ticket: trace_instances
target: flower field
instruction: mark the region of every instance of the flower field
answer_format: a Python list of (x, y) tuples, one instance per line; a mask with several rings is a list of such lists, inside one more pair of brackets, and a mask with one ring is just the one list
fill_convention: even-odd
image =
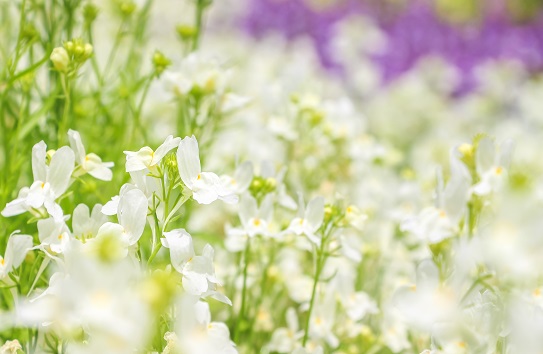
[(299, 354), (461, 354), (534, 354), (543, 352), (543, 158), (543, 4), (537, 0), (382, 0), (0, 0), (0, 354), (30, 353)]

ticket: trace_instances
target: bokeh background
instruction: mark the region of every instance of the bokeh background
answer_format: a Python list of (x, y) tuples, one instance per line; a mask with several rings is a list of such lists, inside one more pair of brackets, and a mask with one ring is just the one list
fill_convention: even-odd
[(279, 33), (290, 39), (302, 36), (308, 36), (315, 46), (322, 64), (326, 67), (341, 72), (341, 66), (334, 58), (334, 49), (331, 44), (337, 22), (357, 16), (367, 16), (382, 31), (386, 43), (371, 55), (373, 62), (377, 64), (385, 81), (390, 81), (412, 68), (422, 59), (429, 56), (437, 56), (452, 64), (462, 74), (457, 89), (460, 93), (475, 86), (474, 69), (482, 62), (499, 59), (516, 60), (530, 71), (536, 73), (543, 69), (543, 1), (536, 0), (378, 0), (250, 0), (246, 4), (247, 8), (239, 15), (242, 28), (257, 38), (271, 32)]

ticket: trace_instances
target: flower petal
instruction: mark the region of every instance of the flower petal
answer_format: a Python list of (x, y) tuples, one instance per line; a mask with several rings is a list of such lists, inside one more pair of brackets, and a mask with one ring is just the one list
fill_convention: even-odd
[(151, 165), (155, 165), (162, 160), (163, 157), (170, 151), (179, 145), (181, 138), (177, 137), (175, 138), (174, 139), (172, 135), (169, 135), (164, 142), (164, 143), (159, 146), (154, 153), (152, 160)]
[(177, 150), (177, 159), (179, 172), (184, 184), (191, 189), (201, 172), (201, 166), (199, 156), (199, 151), (197, 139), (193, 136), (182, 139)]
[(119, 223), (122, 225), (129, 237), (129, 241), (130, 245), (135, 244), (139, 239), (143, 233), (146, 222), (146, 218), (148, 210), (148, 200), (144, 193), (138, 189), (132, 189), (121, 195), (117, 212)]
[(85, 159), (86, 153), (85, 149), (80, 136), (79, 132), (70, 129), (68, 132), (69, 141), (71, 149), (74, 151), (75, 157), (78, 164), (82, 164)]
[(34, 145), (32, 149), (32, 165), (33, 175), (34, 181), (40, 181), (45, 182), (47, 178), (46, 153), (46, 149), (47, 147), (44, 141), (40, 141), (40, 142)]
[(50, 185), (56, 199), (59, 197), (65, 192), (68, 187), (72, 173), (74, 168), (75, 158), (74, 152), (69, 147), (65, 146), (57, 150), (53, 156), (50, 163), (47, 181)]

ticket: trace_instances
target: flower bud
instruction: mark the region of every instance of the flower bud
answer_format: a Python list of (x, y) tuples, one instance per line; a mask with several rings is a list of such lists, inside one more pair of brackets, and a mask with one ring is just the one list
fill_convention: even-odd
[(95, 5), (88, 3), (83, 9), (83, 16), (85, 20), (86, 23), (89, 24), (93, 22), (96, 18), (98, 14), (98, 9)]
[(56, 48), (55, 48), (50, 56), (50, 59), (53, 63), (54, 68), (58, 71), (63, 72), (67, 72), (70, 61), (68, 53), (66, 49), (62, 47), (58, 47)]
[(71, 52), (74, 50), (74, 43), (72, 41), (67, 41), (64, 45), (64, 49), (65, 47), (66, 51)]
[(129, 0), (124, 0), (126, 1), (120, 1), (119, 4), (119, 9), (121, 13), (121, 15), (127, 17), (131, 15), (137, 8), (137, 6), (133, 1)]
[(276, 178), (270, 177), (266, 179), (265, 184), (266, 182), (266, 187), (271, 191), (272, 191), (276, 188), (277, 184)]
[(87, 43), (84, 45), (84, 49), (83, 54), (86, 58), (88, 58), (92, 55), (93, 51), (93, 46), (91, 44)]
[(159, 51), (155, 51), (152, 60), (157, 76), (159, 76), (171, 63), (170, 59), (167, 58), (164, 54)]
[(474, 153), (474, 146), (470, 144), (466, 143), (462, 144), (458, 147), (458, 151), (463, 155), (461, 156), (471, 159)]
[(197, 32), (197, 28), (193, 26), (184, 25), (180, 25), (176, 27), (176, 30), (181, 39), (184, 41), (191, 39), (196, 36)]
[(151, 276), (145, 279), (140, 286), (140, 294), (145, 302), (158, 314), (162, 313), (171, 303), (178, 291), (177, 285), (180, 280), (176, 274), (167, 271), (157, 270), (151, 274)]

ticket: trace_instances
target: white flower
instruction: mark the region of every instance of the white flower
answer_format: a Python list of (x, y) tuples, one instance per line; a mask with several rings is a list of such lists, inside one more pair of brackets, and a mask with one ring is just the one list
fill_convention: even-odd
[(224, 323), (211, 321), (211, 314), (208, 303), (200, 301), (194, 304), (185, 301), (184, 306), (179, 306), (178, 322), (176, 330), (178, 339), (169, 337), (175, 341), (174, 347), (183, 353), (200, 354), (209, 354), (213, 353), (230, 354), (236, 354), (237, 351), (230, 339), (230, 334), (228, 328)]
[(263, 161), (260, 168), (260, 176), (268, 182), (274, 184), (277, 190), (277, 198), (278, 204), (285, 208), (292, 210), (297, 210), (297, 205), (295, 200), (287, 193), (285, 183), (284, 185), (283, 180), (287, 171), (285, 167), (280, 168), (276, 171), (275, 167), (271, 161)]
[(108, 222), (102, 225), (97, 232), (97, 237), (114, 235), (116, 237), (120, 238), (127, 247), (135, 245), (142, 235), (145, 227), (148, 208), (148, 199), (142, 191), (130, 185), (124, 185), (121, 191), (121, 195), (113, 201), (108, 202), (101, 210), (105, 215), (110, 215), (111, 211), (116, 207), (116, 212), (119, 224)]
[(315, 234), (322, 224), (324, 216), (324, 198), (320, 197), (314, 197), (308, 204), (305, 209), (303, 199), (300, 195), (299, 202), (298, 217), (294, 218), (286, 231), (290, 231), (297, 235), (306, 235), (310, 240), (316, 244), (320, 244), (320, 237)]
[(33, 244), (31, 236), (27, 235), (20, 235), (16, 234), (17, 231), (10, 235), (8, 240), (6, 249), (4, 257), (0, 256), (0, 280), (4, 279), (11, 271), (19, 267), (23, 261), (25, 257), (27, 252), (31, 249)]
[(345, 210), (345, 218), (348, 223), (355, 228), (359, 230), (362, 230), (366, 221), (368, 217), (365, 213), (361, 212), (359, 208), (353, 205), (349, 205)]
[(89, 335), (85, 342), (73, 341), (70, 345), (69, 353), (134, 353), (144, 346), (148, 339), (152, 322), (147, 304), (138, 293), (141, 279), (145, 276), (140, 269), (127, 259), (105, 264), (84, 252), (81, 247), (72, 247), (64, 253), (65, 261), (63, 271), (53, 274), (49, 282), (49, 287), (39, 296), (30, 301), (20, 299), (16, 316), (17, 322), (31, 327), (47, 325), (48, 330), (65, 333), (73, 333), (82, 329)]
[(93, 208), (91, 213), (87, 205), (83, 204), (79, 204), (73, 211), (72, 222), (72, 227), (73, 233), (76, 238), (87, 239), (96, 236), (99, 229), (106, 221), (107, 223), (107, 217), (101, 212), (102, 206), (101, 204), (96, 204)]
[(476, 152), (476, 164), (477, 172), (480, 178), (479, 182), (473, 186), (473, 193), (477, 195), (487, 195), (494, 191), (502, 185), (507, 175), (507, 169), (509, 168), (510, 160), (513, 148), (513, 144), (511, 140), (507, 140), (498, 146), (493, 141), (488, 138), (484, 138), (478, 144)]
[(270, 236), (269, 227), (273, 214), (273, 195), (271, 194), (266, 195), (262, 201), (260, 207), (257, 205), (257, 201), (249, 194), (245, 194), (242, 199), (239, 206), (239, 217), (245, 231), (249, 237), (253, 237), (257, 235)]
[(410, 232), (415, 235), (421, 240), (424, 240), (430, 243), (437, 243), (447, 238), (454, 236), (457, 231), (459, 223), (465, 213), (469, 196), (469, 191), (471, 184), (471, 178), (467, 169), (463, 163), (458, 160), (454, 153), (457, 149), (453, 149), (451, 153), (450, 165), (451, 171), (451, 175), (446, 187), (443, 189), (443, 179), (440, 172), (438, 175), (438, 185), (436, 189), (436, 206), (423, 209), (420, 214), (414, 217), (406, 218), (402, 223), (400, 227), (402, 231)]
[(22, 347), (18, 340), (13, 340), (11, 341), (6, 341), (2, 347), (0, 347), (0, 354), (16, 354), (19, 352), (17, 351), (22, 351)]
[(128, 151), (123, 151), (126, 155), (126, 172), (133, 172), (147, 169), (151, 171), (155, 170), (158, 164), (167, 153), (179, 145), (181, 139), (177, 137), (175, 138), (171, 135), (166, 138), (166, 140), (154, 152), (150, 147), (146, 146), (136, 152)]
[(221, 113), (226, 114), (230, 113), (249, 104), (251, 102), (251, 98), (239, 95), (229, 92), (222, 96), (220, 108)]
[(176, 271), (183, 275), (183, 286), (187, 293), (201, 297), (210, 296), (227, 303), (231, 302), (225, 297), (221, 297), (215, 290), (216, 285), (220, 284), (215, 275), (213, 263), (214, 250), (208, 243), (204, 248), (201, 256), (196, 256), (190, 234), (183, 229), (177, 229), (169, 232), (164, 232), (164, 236), (161, 240), (163, 246), (170, 249), (170, 257), (172, 265)]
[(220, 67), (216, 61), (207, 59), (202, 57), (196, 53), (192, 53), (181, 62), (179, 70), (176, 71), (168, 70), (163, 73), (163, 80), (165, 88), (176, 96), (185, 96), (194, 91), (205, 93), (219, 92), (223, 90), (227, 76), (225, 72)]
[(221, 181), (226, 189), (230, 189), (239, 194), (245, 192), (249, 187), (253, 178), (253, 166), (250, 161), (246, 161), (238, 166), (235, 171), (233, 177), (225, 175), (221, 175)]
[(441, 285), (439, 278), (439, 271), (435, 265), (431, 260), (425, 260), (418, 265), (417, 272), (417, 276), (416, 285), (406, 285), (399, 288), (393, 296), (393, 301), (403, 317), (403, 320), (413, 327), (425, 331), (430, 331), (437, 325), (441, 323), (448, 323), (454, 320), (459, 313), (458, 303), (458, 297), (453, 288)]
[(259, 208), (255, 199), (250, 194), (246, 193), (241, 199), (238, 212), (242, 226), (241, 228), (234, 228), (229, 225), (225, 226), (225, 232), (227, 236), (225, 240), (225, 245), (228, 250), (232, 252), (237, 252), (241, 251), (245, 248), (246, 242), (248, 237), (253, 237), (257, 235), (268, 237), (274, 236), (270, 230), (271, 226), (270, 224), (273, 214), (273, 194), (267, 194)]
[(177, 159), (180, 176), (183, 182), (193, 193), (193, 197), (199, 204), (209, 204), (218, 199), (230, 204), (238, 202), (238, 197), (231, 189), (224, 186), (220, 179), (215, 173), (209, 172), (201, 172), (198, 143), (195, 137), (186, 137), (181, 140), (177, 153)]
[(76, 161), (84, 173), (88, 173), (95, 178), (106, 181), (110, 181), (112, 178), (112, 171), (109, 169), (114, 166), (114, 162), (103, 162), (99, 156), (93, 153), (86, 154), (86, 152), (80, 136), (79, 132), (73, 130), (69, 130), (68, 133), (70, 145), (75, 154)]
[(68, 227), (63, 219), (58, 220), (54, 218), (50, 218), (46, 219), (38, 220), (38, 228), (39, 240), (40, 240), (42, 249), (47, 245), (54, 253), (59, 254), (64, 253), (67, 247), (72, 236)]
[(336, 310), (336, 304), (335, 297), (328, 294), (320, 301), (316, 302), (309, 323), (309, 335), (313, 340), (322, 339), (326, 341), (330, 347), (334, 348), (339, 345), (339, 339), (335, 336), (333, 328), (335, 324)]
[(48, 213), (57, 219), (62, 219), (63, 214), (61, 207), (54, 201), (58, 198), (65, 192), (68, 187), (74, 166), (75, 157), (73, 152), (70, 148), (66, 146), (59, 149), (53, 154), (49, 165), (46, 164), (46, 144), (42, 141), (33, 147), (32, 152), (32, 166), (34, 181), (30, 187), (22, 188), (18, 198), (7, 204), (1, 214), (6, 217), (17, 215), (33, 209), (37, 209), (44, 206)]
[(303, 331), (300, 331), (297, 314), (293, 308), (289, 308), (286, 313), (286, 317), (287, 327), (278, 328), (273, 332), (272, 337), (268, 345), (268, 349), (273, 352), (273, 351), (277, 352), (284, 353), (292, 352), (296, 347), (299, 341), (303, 335)]
[(101, 212), (106, 215), (111, 216), (117, 214), (119, 203), (121, 196), (128, 192), (129, 191), (134, 189), (138, 189), (137, 186), (127, 183), (121, 187), (119, 194), (111, 198), (111, 200), (106, 203), (101, 209)]

